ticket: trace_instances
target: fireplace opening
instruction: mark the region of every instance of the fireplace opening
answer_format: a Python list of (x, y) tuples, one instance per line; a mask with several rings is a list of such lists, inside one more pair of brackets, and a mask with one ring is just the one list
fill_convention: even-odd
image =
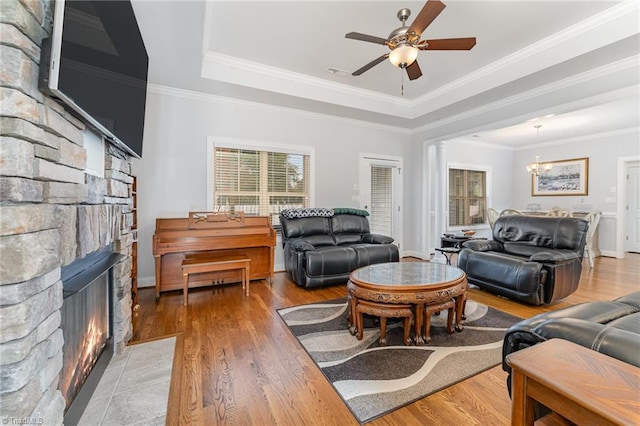
[(112, 267), (124, 256), (113, 252), (111, 245), (75, 261), (62, 269), (63, 295), (63, 304), (61, 310), (61, 326), (64, 338), (63, 349), (63, 365), (60, 375), (59, 388), (66, 402), (65, 413), (65, 424), (77, 423), (109, 361), (113, 353), (112, 343), (113, 323), (112, 317), (113, 307), (112, 297), (113, 287)]

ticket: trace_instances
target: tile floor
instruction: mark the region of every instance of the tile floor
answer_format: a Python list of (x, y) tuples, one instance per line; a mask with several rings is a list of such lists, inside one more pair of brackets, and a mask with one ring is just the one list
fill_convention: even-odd
[(176, 338), (172, 337), (126, 347), (122, 354), (113, 356), (79, 422), (80, 426), (114, 426), (118, 425), (137, 426), (165, 425), (165, 421)]

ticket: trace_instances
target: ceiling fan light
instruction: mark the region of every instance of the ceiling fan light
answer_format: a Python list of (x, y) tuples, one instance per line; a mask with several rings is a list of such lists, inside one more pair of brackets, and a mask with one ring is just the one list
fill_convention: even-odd
[(410, 45), (404, 43), (397, 46), (394, 50), (390, 52), (389, 57), (389, 61), (394, 65), (401, 68), (404, 68), (412, 64), (416, 60), (418, 53), (418, 49)]

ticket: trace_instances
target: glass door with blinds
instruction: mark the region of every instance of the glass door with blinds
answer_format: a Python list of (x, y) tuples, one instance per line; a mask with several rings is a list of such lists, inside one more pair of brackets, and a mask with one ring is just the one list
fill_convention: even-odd
[(400, 245), (400, 222), (401, 178), (401, 169), (399, 160), (372, 158), (362, 157), (361, 162), (361, 207), (370, 213), (369, 217), (371, 232), (394, 237), (396, 245)]

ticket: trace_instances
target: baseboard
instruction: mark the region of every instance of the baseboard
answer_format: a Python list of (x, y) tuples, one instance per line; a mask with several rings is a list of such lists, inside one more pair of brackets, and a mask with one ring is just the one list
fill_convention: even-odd
[(401, 258), (408, 257), (412, 257), (417, 258), (423, 260), (429, 260), (431, 256), (429, 255), (424, 255), (423, 253), (415, 251), (403, 251), (400, 255)]
[(615, 251), (611, 251), (601, 250), (600, 252), (600, 256), (606, 257), (610, 257), (617, 258), (617, 254)]

